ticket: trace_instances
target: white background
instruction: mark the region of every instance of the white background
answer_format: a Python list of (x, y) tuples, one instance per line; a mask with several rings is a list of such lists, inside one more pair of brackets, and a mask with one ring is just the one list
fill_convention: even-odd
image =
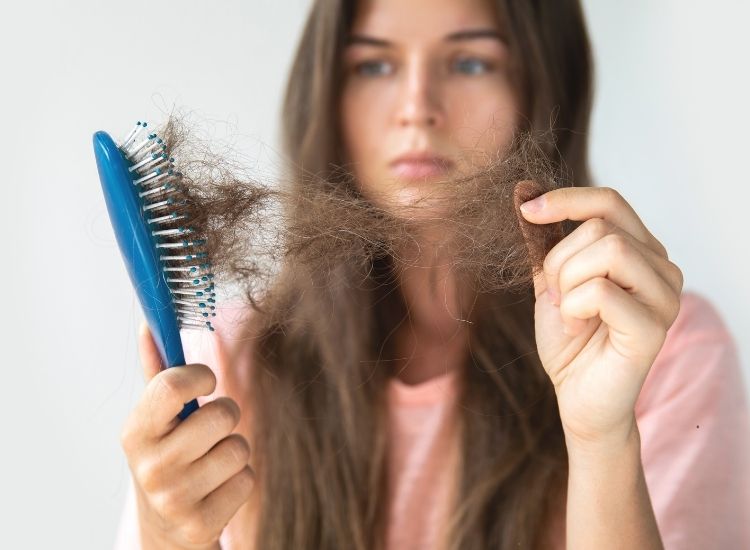
[[(274, 165), (280, 98), (309, 0), (115, 2), (49, 0), (7, 4), (0, 19), (0, 153), (3, 161), (1, 226), (6, 313), (3, 318), (0, 486), (0, 548), (110, 548), (126, 488), (127, 466), (119, 444), (119, 429), (144, 387), (136, 352), (135, 332), (140, 313), (109, 226), (91, 148), (91, 134), (100, 128), (122, 136), (139, 117), (158, 122), (174, 103), (215, 122), (216, 132), (234, 135), (243, 151), (261, 167)], [(699, 292), (714, 302), (737, 340), (747, 375), (750, 292), (748, 288), (747, 227), (750, 179), (747, 168), (750, 86), (748, 71), (750, 3), (737, 1), (635, 0), (590, 0), (585, 3), (597, 60), (597, 91), (591, 138), (593, 170), (599, 184), (618, 188), (685, 273), (685, 288)]]

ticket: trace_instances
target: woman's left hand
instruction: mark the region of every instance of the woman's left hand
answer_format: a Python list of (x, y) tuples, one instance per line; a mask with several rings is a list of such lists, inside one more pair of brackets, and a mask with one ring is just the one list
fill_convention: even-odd
[[(610, 188), (567, 187), (550, 191), (537, 198), (538, 209), (522, 209), (523, 217), (530, 223), (543, 224), (570, 219), (584, 222), (550, 250), (544, 261), (543, 270), (534, 274), (536, 343), (541, 361), (555, 388), (562, 422), (568, 443), (593, 448), (626, 441), (635, 427), (635, 405), (646, 376), (665, 340), (667, 331), (677, 317), (683, 283), (682, 271), (669, 260), (666, 249), (647, 229), (633, 209), (618, 192)], [(533, 200), (524, 204), (534, 207)]]

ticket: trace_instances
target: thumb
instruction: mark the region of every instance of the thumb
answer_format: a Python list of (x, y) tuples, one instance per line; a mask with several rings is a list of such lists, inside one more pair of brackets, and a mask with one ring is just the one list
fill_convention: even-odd
[(544, 260), (548, 252), (556, 243), (560, 237), (555, 227), (548, 224), (535, 224), (525, 219), (520, 209), (520, 205), (543, 194), (544, 190), (539, 184), (531, 180), (524, 180), (517, 183), (514, 189), (514, 200), (515, 210), (521, 231), (525, 242), (529, 257), (529, 266), (532, 271), (534, 291), (536, 299), (546, 291), (547, 287), (543, 269)]
[(150, 330), (146, 321), (142, 319), (139, 329), (139, 354), (141, 363), (143, 370), (146, 384), (157, 374), (163, 369), (161, 357)]

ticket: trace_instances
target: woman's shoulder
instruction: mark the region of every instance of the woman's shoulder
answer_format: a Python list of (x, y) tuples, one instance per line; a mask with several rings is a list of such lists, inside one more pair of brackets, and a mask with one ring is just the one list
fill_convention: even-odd
[[(709, 298), (695, 291), (684, 291), (680, 298), (680, 309), (677, 317), (667, 333), (665, 341), (650, 370), (644, 383), (636, 408), (637, 413), (658, 407), (667, 400), (698, 393), (707, 393), (718, 384), (737, 384), (736, 389), (744, 391), (736, 344), (730, 330), (719, 311)], [(710, 386), (704, 382), (714, 379)]]
[(665, 343), (650, 370), (638, 399), (635, 410), (641, 441), (641, 456), (650, 496), (665, 548), (745, 548), (750, 540), (750, 531), (743, 516), (750, 505), (750, 443), (744, 435), (750, 433), (750, 412), (747, 393), (736, 345), (730, 330), (710, 300), (696, 292), (685, 292), (681, 297), (681, 309), (667, 336)]

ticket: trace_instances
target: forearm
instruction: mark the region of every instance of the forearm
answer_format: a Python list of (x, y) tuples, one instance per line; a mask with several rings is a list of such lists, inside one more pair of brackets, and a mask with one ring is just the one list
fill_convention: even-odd
[(581, 550), (606, 548), (611, 549), (664, 550), (662, 544), (648, 492), (643, 470), (640, 452), (640, 435), (635, 423), (630, 434), (619, 443), (600, 447), (585, 446), (568, 442), (569, 470), (566, 529), (567, 548)]

